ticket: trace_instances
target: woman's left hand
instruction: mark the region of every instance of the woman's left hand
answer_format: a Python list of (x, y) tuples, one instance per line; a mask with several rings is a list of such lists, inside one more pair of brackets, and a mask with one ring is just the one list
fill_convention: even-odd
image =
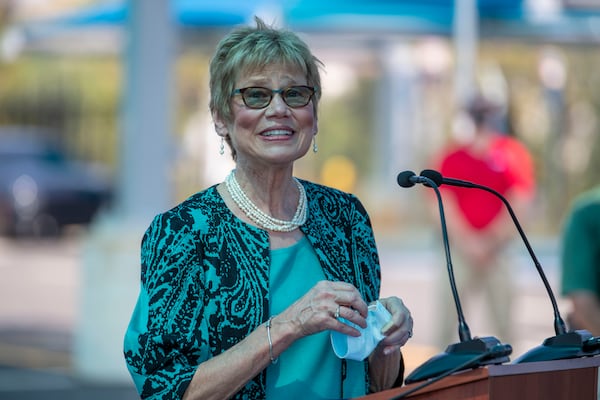
[(380, 342), (379, 346), (383, 346), (383, 353), (386, 355), (396, 352), (412, 337), (413, 329), (413, 320), (408, 309), (400, 298), (394, 296), (391, 297), (379, 299), (380, 303), (391, 313), (391, 320), (382, 328), (382, 332), (386, 337)]

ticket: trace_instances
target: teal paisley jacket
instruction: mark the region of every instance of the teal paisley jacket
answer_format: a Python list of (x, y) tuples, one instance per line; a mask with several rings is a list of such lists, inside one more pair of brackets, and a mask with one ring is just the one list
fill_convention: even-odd
[[(269, 275), (270, 253), (268, 232), (243, 222), (232, 214), (217, 191), (216, 185), (192, 196), (174, 208), (155, 217), (142, 239), (141, 258), (141, 288), (138, 300), (125, 336), (124, 353), (127, 366), (142, 398), (163, 399), (181, 399), (199, 364), (229, 349), (267, 320), (269, 316)], [(355, 196), (330, 188), (301, 180), (306, 190), (308, 199), (308, 219), (301, 229), (312, 245), (328, 280), (349, 282), (358, 288), (367, 303), (379, 298), (380, 270), (375, 240), (367, 212)], [(264, 399), (266, 375), (264, 371), (244, 386), (234, 399)]]

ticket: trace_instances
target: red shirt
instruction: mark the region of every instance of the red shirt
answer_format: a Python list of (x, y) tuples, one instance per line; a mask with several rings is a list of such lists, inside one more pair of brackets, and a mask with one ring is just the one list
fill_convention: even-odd
[[(505, 136), (498, 136), (493, 138), (488, 152), (484, 154), (472, 154), (468, 146), (456, 147), (441, 158), (440, 171), (444, 177), (460, 179), (487, 186), (495, 190), (504, 196), (511, 190), (515, 190), (526, 196), (532, 196), (535, 188), (533, 163), (530, 154), (522, 144), (513, 138)], [(460, 210), (471, 226), (476, 229), (483, 229), (494, 220), (504, 207), (500, 199), (487, 191), (445, 185), (439, 188), (447, 193), (454, 195)]]

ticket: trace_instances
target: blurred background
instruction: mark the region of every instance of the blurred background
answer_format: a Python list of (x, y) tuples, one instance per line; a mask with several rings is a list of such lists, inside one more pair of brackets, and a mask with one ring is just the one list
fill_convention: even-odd
[[(319, 116), (318, 154), (309, 154), (297, 164), (296, 175), (358, 194), (371, 214), (381, 254), (383, 294), (402, 296), (415, 318), (415, 335), (405, 350), (409, 371), (443, 349), (435, 340), (435, 280), (445, 272), (438, 222), (424, 203), (427, 188), (402, 189), (395, 183), (398, 171), (427, 169), (444, 144), (468, 131), (460, 113), (467, 99), (478, 91), (501, 106), (498, 129), (521, 140), (533, 155), (538, 186), (533, 210), (522, 223), (558, 297), (559, 287), (558, 243), (562, 220), (574, 195), (600, 182), (600, 0), (443, 0), (395, 1), (237, 0), (203, 1), (0, 0), (0, 351), (0, 399), (49, 398), (137, 398), (121, 357), (122, 336), (138, 292), (139, 242), (152, 217), (208, 185), (220, 182), (233, 167), (228, 155), (221, 156), (208, 109), (208, 61), (219, 38), (237, 24), (251, 23), (253, 15), (300, 33), (324, 63), (322, 103)], [(552, 309), (540, 279), (521, 242), (514, 244), (517, 296), (514, 309), (514, 357), (521, 354), (554, 334)], [(474, 336), (495, 335), (484, 316), (466, 314)], [(561, 312), (568, 313), (568, 304), (559, 298)]]

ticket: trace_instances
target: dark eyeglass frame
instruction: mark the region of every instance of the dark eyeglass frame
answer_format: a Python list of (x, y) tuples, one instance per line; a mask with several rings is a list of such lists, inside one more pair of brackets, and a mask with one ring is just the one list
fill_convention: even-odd
[[(318, 90), (318, 88), (305, 85), (294, 85), (278, 89), (272, 89), (256, 86), (234, 89), (232, 93), (233, 95), (240, 94), (246, 107), (253, 109), (263, 109), (269, 106), (275, 94), (279, 94), (287, 106), (294, 108), (299, 108), (304, 107), (309, 104), (315, 94)], [(270, 93), (268, 100), (264, 105), (256, 106), (248, 103), (245, 93), (251, 89), (259, 89), (264, 90), (265, 93)], [(297, 104), (291, 104), (288, 102), (287, 95), (290, 91), (302, 91), (307, 90), (309, 94), (305, 102)]]

